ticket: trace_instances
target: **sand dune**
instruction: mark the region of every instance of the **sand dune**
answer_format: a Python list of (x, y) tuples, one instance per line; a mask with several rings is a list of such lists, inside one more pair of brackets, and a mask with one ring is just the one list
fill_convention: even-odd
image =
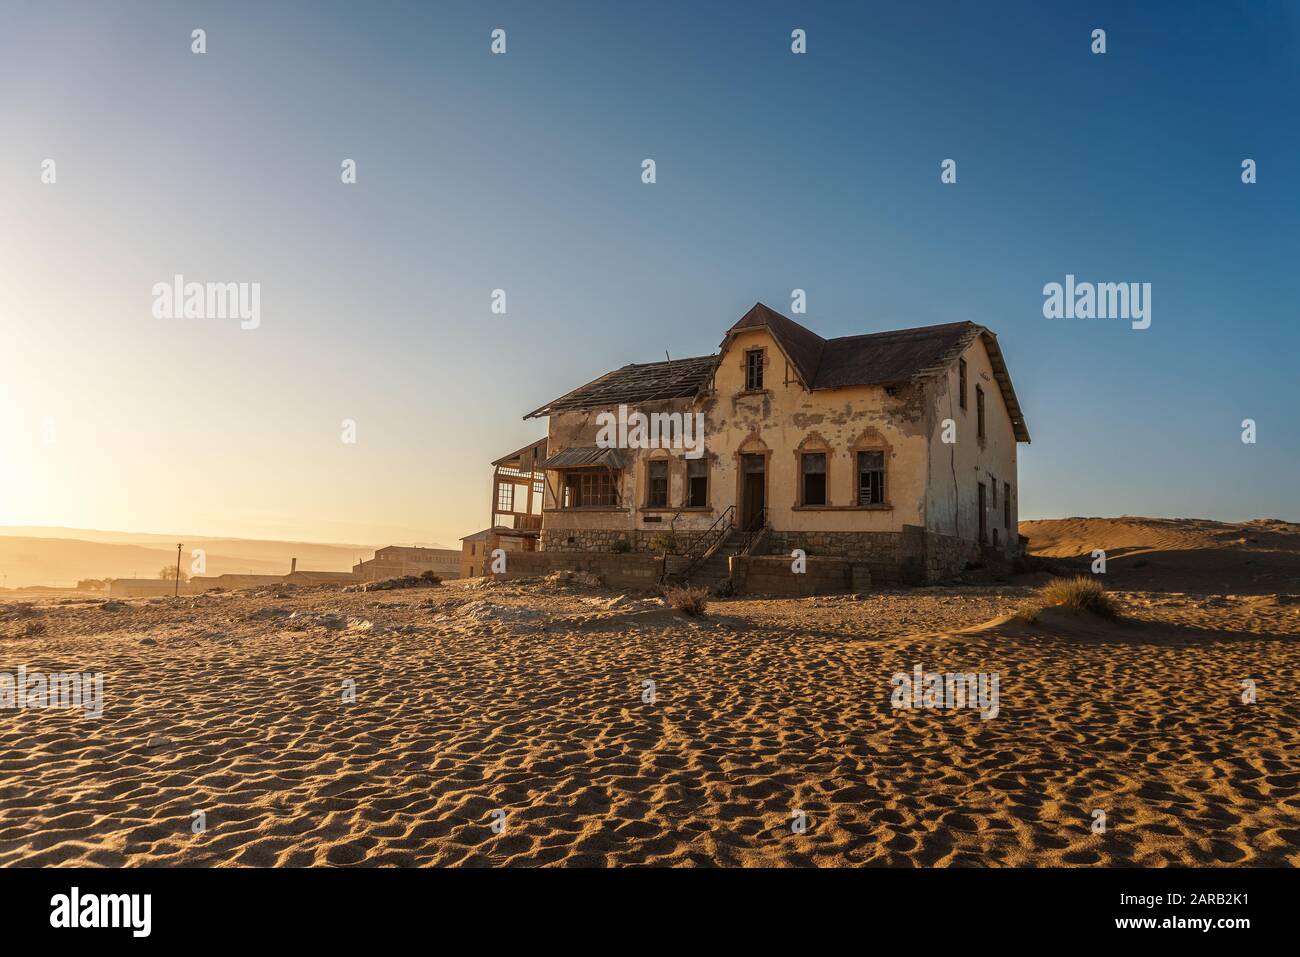
[[(1293, 694), (1300, 667), (1300, 601), (1295, 592), (1264, 596), (1125, 590), (1115, 593), (1129, 621), (1118, 626), (1078, 625), (1050, 613), (1030, 627), (1004, 620), (1031, 591), (1030, 584), (925, 589), (800, 600), (731, 600), (715, 603), (704, 621), (683, 620), (654, 599), (544, 584), (456, 582), (438, 588), (373, 593), (303, 590), (130, 601), (114, 612), (92, 602), (0, 607), (0, 668), (103, 669), (107, 702), (98, 721), (67, 711), (0, 711), (0, 864), (375, 865), (1247, 865), (1300, 863), (1300, 714)], [(971, 711), (892, 709), (890, 676), (919, 664), (926, 670), (999, 673), (1001, 711), (990, 721)], [(1258, 701), (1241, 703), (1244, 678), (1258, 682)], [(1092, 833), (1095, 810), (1106, 813), (1107, 833)], [(207, 815), (204, 834), (190, 832), (197, 810)], [(791, 829), (796, 810), (808, 816), (805, 834)], [(348, 680), (355, 682), (356, 703), (341, 700)], [(643, 701), (646, 679), (655, 681), (655, 702)]]
[(1245, 523), (1226, 523), (1194, 519), (1123, 518), (1080, 518), (1021, 522), (1020, 533), (1028, 537), (1031, 553), (1048, 558), (1090, 560), (1094, 548), (1106, 551), (1108, 582), (1125, 587), (1213, 592), (1265, 594), (1281, 590), (1295, 591), (1300, 583), (1300, 524), (1263, 519)]

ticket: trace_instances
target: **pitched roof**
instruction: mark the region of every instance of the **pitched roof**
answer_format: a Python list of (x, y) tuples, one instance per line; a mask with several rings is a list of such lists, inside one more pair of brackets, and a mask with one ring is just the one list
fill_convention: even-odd
[(622, 450), (614, 448), (586, 447), (570, 447), (558, 451), (542, 462), (542, 468), (549, 470), (553, 469), (592, 466), (605, 466), (617, 469), (625, 468), (628, 464), (627, 456)]
[(943, 370), (963, 352), (979, 333), (980, 327), (970, 321), (830, 339), (827, 343), (812, 385), (813, 389), (906, 382), (929, 373)]
[[(857, 386), (902, 384), (946, 371), (976, 338), (982, 338), (1019, 442), (1031, 440), (995, 334), (981, 325), (967, 321), (827, 339), (758, 302), (727, 331), (722, 347), (723, 352), (737, 333), (756, 328), (766, 329), (790, 362), (801, 382), (811, 391)], [(528, 414), (525, 418), (544, 416), (561, 411), (601, 408), (660, 399), (692, 397), (706, 388), (721, 355), (626, 366), (588, 383)]]
[(491, 464), (495, 466), (507, 466), (516, 468), (522, 471), (536, 464), (536, 460), (544, 458), (546, 453), (548, 438), (544, 435), (542, 438), (514, 452), (495, 460)]
[(789, 359), (803, 383), (811, 389), (827, 341), (810, 330), (778, 313), (761, 303), (757, 303), (729, 329), (722, 345), (723, 351), (734, 333), (755, 328), (766, 328)]
[(837, 338), (826, 340), (759, 302), (729, 330), (723, 345), (724, 350), (734, 333), (752, 328), (766, 328), (786, 355), (809, 391), (857, 386), (902, 384), (945, 371), (976, 338), (982, 337), (1018, 441), (1029, 442), (1030, 437), (995, 334), (983, 326), (966, 321)]
[(524, 418), (548, 416), (555, 412), (608, 407), (656, 400), (694, 397), (708, 383), (719, 357), (712, 355), (652, 363), (628, 365), (598, 378), (554, 400), (528, 414)]

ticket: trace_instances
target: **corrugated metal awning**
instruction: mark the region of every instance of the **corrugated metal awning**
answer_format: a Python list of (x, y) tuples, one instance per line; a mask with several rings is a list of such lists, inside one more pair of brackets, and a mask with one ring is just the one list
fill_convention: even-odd
[(626, 456), (623, 450), (610, 448), (588, 447), (572, 447), (560, 450), (546, 459), (542, 467), (547, 470), (565, 468), (588, 467), (605, 467), (621, 469), (626, 467)]

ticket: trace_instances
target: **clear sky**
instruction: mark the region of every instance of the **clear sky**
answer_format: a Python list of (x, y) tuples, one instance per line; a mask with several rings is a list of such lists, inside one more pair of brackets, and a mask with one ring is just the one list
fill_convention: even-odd
[[(147, 3), (6, 3), (0, 18), (0, 522), (367, 543), (455, 540), (488, 524), (491, 460), (543, 434), (545, 423), (522, 414), (623, 363), (712, 353), (730, 324), (758, 299), (789, 315), (791, 289), (808, 290), (807, 324), (826, 337), (969, 319), (998, 333), (1034, 439), (1020, 451), (1021, 518), (1127, 514), (1300, 520), (1296, 358), (1300, 214), (1300, 3), (1241, 3)], [(1085, 281), (1152, 283), (1152, 325), (1043, 318), (1043, 286), (1070, 273)], [(261, 327), (243, 331), (236, 320), (155, 318), (151, 288), (178, 273), (191, 280), (261, 283)], [(490, 31), (506, 29), (507, 54), (490, 54)], [(1258, 444), (1240, 442), (1242, 419), (1258, 421)], [(940, 183), (940, 161), (957, 160), (957, 184)], [(791, 29), (807, 30), (807, 54), (790, 52)], [(1090, 53), (1092, 29), (1107, 30), (1107, 53)], [(1257, 160), (1258, 183), (1241, 183), (1242, 159)], [(207, 54), (191, 53), (192, 29), (207, 30)], [(489, 311), (494, 288), (506, 290), (507, 315)], [(341, 184), (340, 163), (355, 159), (358, 183)], [(657, 161), (657, 184), (641, 183), (642, 159)], [(357, 443), (341, 442), (341, 420), (356, 420)], [(55, 159), (56, 183), (42, 183), (42, 160)]]

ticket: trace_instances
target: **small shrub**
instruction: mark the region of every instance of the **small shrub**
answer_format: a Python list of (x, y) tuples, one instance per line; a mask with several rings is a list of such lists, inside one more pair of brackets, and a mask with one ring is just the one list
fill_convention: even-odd
[(735, 595), (735, 582), (729, 577), (724, 579), (715, 587), (713, 592), (714, 596), (721, 598), (727, 598)]
[(1114, 618), (1118, 616), (1118, 610), (1097, 579), (1092, 577), (1082, 575), (1067, 579), (1057, 579), (1050, 582), (1039, 591), (1039, 595), (1044, 605), (1059, 606), (1092, 613), (1107, 618)]
[(658, 553), (668, 555), (676, 555), (678, 552), (678, 543), (675, 535), (667, 532), (656, 532), (651, 538), (649, 543), (652, 550)]
[(1014, 620), (1026, 624), (1033, 624), (1037, 619), (1043, 607), (1033, 602), (1027, 601), (1018, 605), (1013, 613)]
[(626, 539), (620, 539), (615, 541), (614, 541), (610, 547), (611, 552), (620, 554), (630, 552), (631, 548), (630, 542)]
[(442, 580), (433, 570), (424, 570), (419, 576), (420, 579), (436, 584), (440, 584)]
[(665, 600), (673, 609), (693, 617), (703, 616), (707, 608), (709, 595), (706, 588), (685, 586), (665, 589), (664, 596)]

